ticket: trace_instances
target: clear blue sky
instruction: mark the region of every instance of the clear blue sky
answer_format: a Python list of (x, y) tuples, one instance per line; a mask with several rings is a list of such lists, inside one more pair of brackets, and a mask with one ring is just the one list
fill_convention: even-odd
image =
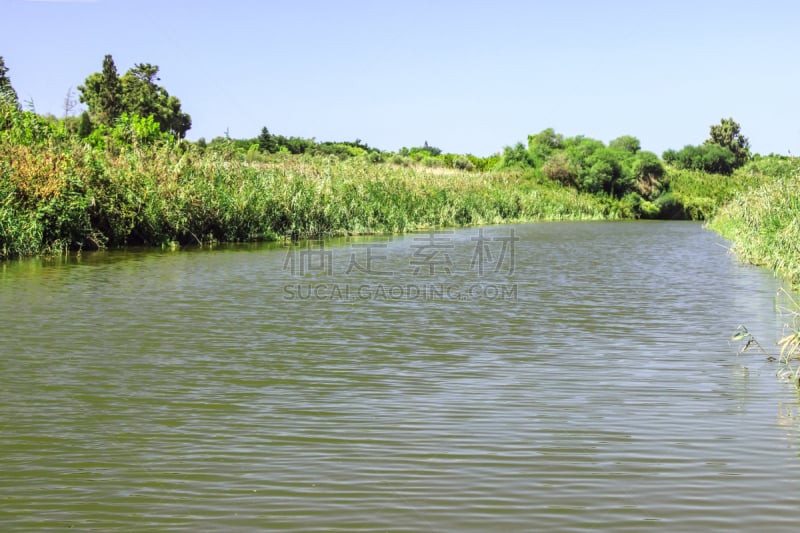
[(643, 148), (656, 152), (704, 141), (710, 125), (729, 115), (738, 121), (756, 153), (800, 153), (800, 1), (644, 1), (425, 1), (85, 0), (0, 0), (0, 50), (20, 99), (33, 101), (38, 112), (62, 115), (65, 92), (100, 68), (104, 54), (111, 53), (121, 74), (139, 61), (160, 65), (161, 84), (180, 99), (194, 121), (188, 138), (222, 136), (227, 128), (235, 138), (255, 137), (265, 125), (274, 133), (328, 140), (361, 140), (387, 151), (428, 142), (446, 151), (489, 155), (549, 126), (568, 136), (580, 134), (607, 141), (626, 133), (640, 138)]

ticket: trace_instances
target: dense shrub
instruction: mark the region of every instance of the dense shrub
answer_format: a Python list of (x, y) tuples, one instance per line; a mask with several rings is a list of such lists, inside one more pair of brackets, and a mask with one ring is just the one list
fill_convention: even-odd
[(702, 171), (721, 174), (730, 174), (736, 166), (736, 156), (728, 149), (715, 144), (705, 144), (697, 146), (688, 145), (679, 151), (671, 150), (665, 151), (662, 155), (665, 162), (681, 169)]
[(666, 190), (667, 186), (664, 180), (665, 176), (665, 168), (654, 152), (640, 151), (626, 160), (626, 171), (631, 177), (635, 185), (635, 189), (639, 194), (645, 198), (650, 199), (656, 198)]
[(552, 128), (548, 128), (537, 134), (528, 136), (528, 149), (535, 165), (539, 167), (543, 166), (547, 159), (557, 151), (563, 149), (564, 140), (563, 135), (556, 133)]
[(506, 146), (503, 151), (500, 166), (502, 168), (531, 168), (535, 167), (536, 163), (529, 150), (521, 143), (518, 143), (512, 147), (513, 146)]

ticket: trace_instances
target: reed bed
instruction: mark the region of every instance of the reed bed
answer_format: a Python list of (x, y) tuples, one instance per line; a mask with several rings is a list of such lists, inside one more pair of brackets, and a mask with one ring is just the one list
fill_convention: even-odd
[(211, 151), (203, 152), (185, 143), (150, 146), (113, 146), (99, 151), (71, 138), (48, 138), (43, 142), (11, 142), (7, 136), (0, 143), (0, 258), (137, 244), (160, 246), (174, 244), (268, 240), (329, 235), (406, 232), (427, 228), (539, 220), (581, 220), (625, 217), (624, 210), (610, 201), (512, 172), (472, 172), (376, 164), (362, 158), (342, 159), (322, 157), (277, 156), (265, 162), (251, 163)]
[(708, 173), (703, 171), (685, 170), (670, 168), (668, 174), (669, 195), (674, 201), (676, 205), (681, 206), (683, 218), (694, 220), (710, 220), (717, 213), (718, 209), (743, 192), (752, 189), (772, 180), (776, 164), (772, 159), (752, 162), (729, 175)]
[(778, 274), (786, 277), (795, 290), (800, 288), (800, 162), (795, 159), (787, 159), (766, 169), (769, 177), (763, 184), (738, 195), (721, 209), (709, 226), (733, 242), (733, 250), (743, 261), (771, 268)]

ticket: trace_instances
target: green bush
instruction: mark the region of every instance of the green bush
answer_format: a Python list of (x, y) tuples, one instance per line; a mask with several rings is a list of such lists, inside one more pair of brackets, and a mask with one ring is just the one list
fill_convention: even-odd
[(657, 208), (659, 213), (659, 218), (668, 219), (685, 219), (686, 215), (682, 204), (678, 198), (671, 192), (667, 192), (655, 199), (654, 204)]
[(457, 169), (461, 170), (470, 171), (474, 170), (475, 166), (472, 161), (468, 158), (464, 156), (458, 156), (453, 159), (452, 166)]
[(647, 199), (652, 199), (657, 197), (665, 190), (666, 186), (664, 180), (666, 173), (664, 166), (654, 153), (646, 151), (639, 151), (625, 162), (627, 172), (635, 184), (635, 188), (640, 195)]
[(665, 162), (674, 166), (680, 169), (701, 171), (720, 174), (731, 174), (736, 166), (736, 155), (728, 149), (715, 144), (706, 144), (697, 146), (687, 145), (681, 151), (668, 150), (664, 152), (662, 156)]
[(510, 146), (505, 147), (503, 151), (500, 166), (503, 168), (534, 168), (536, 163), (528, 149), (522, 144), (522, 143), (518, 143), (512, 147)]
[(563, 135), (556, 133), (552, 128), (548, 128), (537, 134), (528, 136), (528, 150), (535, 166), (540, 167), (556, 152), (563, 149), (564, 140)]

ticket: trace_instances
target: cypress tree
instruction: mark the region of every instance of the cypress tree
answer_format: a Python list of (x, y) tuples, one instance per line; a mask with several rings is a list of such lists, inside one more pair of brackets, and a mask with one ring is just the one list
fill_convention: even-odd
[(112, 126), (115, 119), (119, 117), (122, 111), (121, 98), (121, 86), (117, 70), (111, 55), (109, 54), (104, 57), (98, 97), (98, 103), (97, 118), (99, 123)]

